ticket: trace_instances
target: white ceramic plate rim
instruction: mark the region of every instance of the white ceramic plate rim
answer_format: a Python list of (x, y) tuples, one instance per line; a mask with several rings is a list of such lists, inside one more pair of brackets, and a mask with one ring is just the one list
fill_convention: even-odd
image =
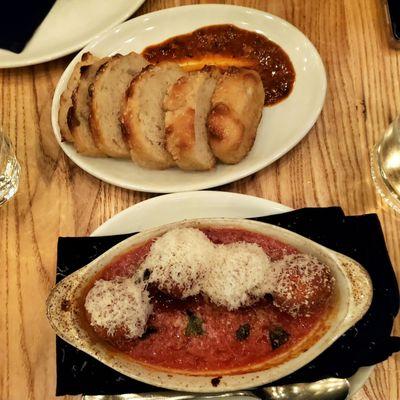
[(146, 0), (133, 0), (125, 2), (126, 6), (122, 8), (120, 13), (117, 17), (105, 24), (101, 30), (95, 34), (83, 36), (75, 43), (68, 47), (62, 47), (57, 51), (50, 52), (39, 56), (31, 56), (24, 54), (23, 50), (19, 55), (18, 60), (7, 60), (7, 51), (0, 55), (0, 68), (11, 68), (28, 66), (46, 62), (60, 58), (79, 50), (90, 42), (97, 39), (100, 35), (129, 18), (135, 11), (137, 11)]
[[(202, 4), (177, 7), (161, 10), (134, 18), (100, 35), (83, 49), (71, 62), (64, 72), (59, 81), (54, 94), (52, 106), (52, 124), (54, 133), (58, 142), (63, 150), (71, 160), (88, 173), (105, 182), (127, 189), (155, 193), (166, 193), (199, 190), (206, 189), (226, 184), (246, 177), (262, 169), (271, 164), (288, 152), (301, 141), (314, 125), (320, 114), (325, 100), (327, 85), (326, 72), (319, 53), (309, 39), (299, 30), (291, 24), (277, 16), (255, 9), (238, 6), (211, 4)], [(160, 17), (172, 19), (176, 13), (195, 12), (200, 10), (207, 10), (210, 14), (217, 12), (226, 13), (231, 10), (247, 15), (268, 19), (291, 31), (291, 35), (298, 35), (306, 45), (318, 71), (318, 78), (321, 84), (320, 89), (314, 96), (315, 103), (311, 108), (310, 114), (304, 116), (301, 128), (292, 133), (284, 145), (280, 145), (275, 152), (264, 157), (251, 161), (246, 167), (240, 168), (232, 172), (229, 166), (219, 164), (215, 171), (209, 171), (193, 173), (176, 170), (152, 171), (154, 177), (162, 173), (169, 174), (170, 172), (179, 173), (179, 182), (171, 183), (173, 176), (168, 175), (170, 183), (161, 185), (149, 179), (144, 183), (139, 183), (129, 180), (125, 177), (110, 176), (100, 170), (89, 157), (80, 156), (71, 145), (61, 141), (58, 120), (59, 99), (65, 87), (74, 65), (78, 62), (84, 52), (91, 51), (96, 52), (96, 47), (123, 29), (128, 27), (133, 31), (142, 29), (139, 23), (155, 20)], [(200, 173), (203, 178), (191, 183), (190, 177)], [(239, 24), (238, 20), (232, 17), (231, 23)], [(175, 36), (173, 29), (168, 37)], [(284, 105), (285, 100), (276, 106)], [(112, 160), (116, 163), (124, 161)], [(299, 77), (296, 77), (296, 85)], [(144, 170), (146, 174), (150, 170)], [(250, 25), (248, 29), (253, 29)], [(274, 40), (279, 44), (279, 40)]]
[[(275, 202), (253, 196), (227, 192), (215, 191), (205, 191), (201, 192), (191, 192), (167, 194), (149, 199), (127, 208), (106, 221), (93, 232), (90, 236), (98, 236), (111, 235), (135, 232), (172, 222), (190, 218), (227, 217), (249, 218), (277, 214), (293, 210), (291, 208)], [(375, 366), (361, 367), (349, 380), (351, 385), (351, 396), (360, 390), (369, 378)], [(160, 223), (154, 221), (161, 216)], [(174, 207), (179, 204), (178, 208)]]

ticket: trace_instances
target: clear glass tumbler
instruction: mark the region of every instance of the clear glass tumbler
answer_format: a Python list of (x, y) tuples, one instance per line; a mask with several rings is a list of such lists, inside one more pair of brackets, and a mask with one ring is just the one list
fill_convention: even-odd
[(19, 184), (20, 166), (16, 158), (14, 150), (12, 145), (8, 137), (0, 130), (0, 206), (6, 202), (14, 196), (18, 189)]
[(371, 169), (372, 177), (378, 192), (383, 198), (386, 203), (396, 211), (400, 213), (400, 115), (393, 122), (385, 133), (380, 141), (374, 147), (371, 154)]

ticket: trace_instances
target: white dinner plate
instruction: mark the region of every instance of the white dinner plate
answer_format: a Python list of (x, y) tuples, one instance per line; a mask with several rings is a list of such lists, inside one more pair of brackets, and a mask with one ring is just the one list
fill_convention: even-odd
[(26, 66), (49, 61), (71, 53), (80, 49), (102, 32), (106, 31), (130, 17), (146, 0), (57, 0), (52, 8), (22, 52), (18, 54), (0, 48), (0, 68), (8, 68)]
[[(87, 172), (106, 182), (132, 190), (161, 193), (196, 190), (219, 186), (245, 177), (265, 167), (285, 154), (305, 136), (318, 118), (324, 102), (326, 90), (326, 76), (324, 66), (316, 49), (304, 34), (286, 21), (270, 14), (253, 9), (228, 5), (195, 5), (167, 9), (138, 17), (126, 22), (102, 35), (83, 49), (66, 69), (57, 86), (54, 96), (52, 108), (52, 124), (56, 137), (65, 153), (79, 166)], [(58, 121), (59, 98), (65, 88), (74, 65), (80, 58), (83, 52), (89, 51), (98, 56), (107, 56), (117, 53), (125, 54), (131, 51), (141, 52), (147, 46), (177, 35), (190, 32), (203, 26), (226, 23), (233, 24), (241, 28), (254, 31), (264, 35), (281, 46), (290, 57), (296, 73), (296, 78), (293, 90), (287, 99), (271, 107), (264, 108), (263, 116), (253, 148), (247, 157), (236, 165), (226, 165), (218, 164), (215, 169), (205, 172), (187, 172), (174, 168), (163, 171), (157, 171), (140, 168), (128, 160), (86, 157), (78, 154), (71, 144), (61, 142)]]
[[(246, 218), (277, 214), (293, 210), (287, 206), (257, 197), (227, 192), (213, 191), (205, 191), (201, 192), (190, 192), (171, 194), (156, 197), (139, 203), (124, 210), (108, 220), (95, 230), (91, 236), (115, 235), (134, 232), (185, 219), (220, 217)], [(351, 395), (358, 391), (366, 382), (371, 374), (374, 367), (362, 367), (349, 379), (351, 387)]]

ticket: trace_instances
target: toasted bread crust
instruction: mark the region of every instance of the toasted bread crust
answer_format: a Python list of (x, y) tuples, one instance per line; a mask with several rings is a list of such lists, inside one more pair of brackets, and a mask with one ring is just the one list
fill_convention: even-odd
[(135, 78), (148, 63), (143, 57), (133, 52), (125, 56), (115, 55), (109, 61), (101, 66), (97, 72), (93, 83), (91, 86), (91, 95), (89, 100), (90, 114), (89, 121), (93, 139), (99, 149), (110, 157), (129, 158), (130, 154), (129, 148), (124, 139), (120, 124), (120, 114), (126, 90), (133, 78)]
[(192, 108), (186, 108), (183, 112), (174, 116), (174, 122), (167, 120), (166, 131), (165, 129), (166, 135), (167, 149), (179, 166), (184, 164), (182, 158), (182, 154), (191, 149), (195, 144), (195, 133), (194, 129), (195, 119), (195, 110)]
[(95, 77), (88, 89), (89, 97), (88, 99), (89, 103), (89, 117), (88, 121), (93, 140), (96, 146), (103, 153), (111, 157), (115, 157), (120, 158), (129, 157), (129, 152), (126, 148), (126, 152), (122, 154), (118, 153), (116, 154), (111, 151), (109, 152), (107, 148), (103, 144), (101, 134), (101, 128), (99, 119), (97, 116), (93, 102), (94, 92), (94, 88), (95, 82), (99, 80), (99, 77), (103, 74), (107, 67), (113, 60), (117, 60), (123, 56), (121, 54), (117, 54), (113, 56), (98, 69), (95, 75)]
[(95, 62), (98, 58), (88, 52), (83, 54), (81, 60), (75, 65), (70, 77), (66, 88), (60, 97), (60, 101), (58, 117), (59, 124), (61, 137), (62, 141), (73, 142), (74, 139), (69, 127), (69, 121), (72, 115), (72, 96), (74, 91), (78, 85), (81, 74), (81, 67), (90, 65)]
[(164, 108), (166, 111), (165, 123), (166, 145), (167, 150), (171, 155), (176, 163), (181, 168), (186, 164), (183, 158), (185, 153), (195, 145), (195, 110), (191, 107), (186, 107), (187, 97), (187, 93), (190, 91), (189, 76), (185, 75), (178, 80), (170, 89), (164, 100)]
[(176, 64), (167, 62), (156, 65), (150, 65), (144, 68), (140, 75), (133, 79), (126, 93), (121, 120), (124, 127), (124, 137), (130, 149), (132, 160), (137, 164), (143, 167), (153, 169), (165, 169), (175, 165), (171, 156), (167, 151), (165, 147), (165, 139), (164, 112), (162, 108), (162, 104), (167, 88), (184, 74), (182, 69)]
[(220, 78), (212, 99), (212, 108), (209, 114), (207, 122), (209, 137), (209, 142), (214, 155), (223, 162), (229, 164), (235, 164), (241, 161), (248, 153), (252, 148), (256, 135), (257, 128), (261, 119), (265, 96), (261, 79), (257, 72), (246, 69), (232, 68)]
[(89, 108), (88, 104), (90, 93), (90, 86), (98, 69), (109, 59), (107, 58), (103, 58), (88, 66), (81, 67), (81, 78), (78, 85), (74, 91), (72, 97), (72, 111), (68, 118), (70, 131), (74, 139), (74, 146), (78, 153), (89, 156), (97, 157), (104, 156), (104, 154), (94, 143), (90, 129), (89, 122)]
[(211, 97), (214, 91), (217, 80), (219, 76), (219, 72), (215, 69), (203, 69), (205, 70), (190, 73), (179, 79), (169, 90), (164, 102), (164, 107), (166, 111), (165, 123), (166, 127), (166, 147), (176, 163), (181, 169), (188, 170), (208, 170), (214, 167), (216, 161), (208, 143), (206, 124), (206, 120), (211, 104)]

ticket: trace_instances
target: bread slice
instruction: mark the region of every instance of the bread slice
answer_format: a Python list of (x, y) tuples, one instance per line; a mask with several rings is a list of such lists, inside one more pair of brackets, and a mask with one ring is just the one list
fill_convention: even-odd
[(90, 113), (89, 122), (94, 142), (101, 151), (111, 157), (130, 158), (129, 148), (122, 137), (120, 122), (120, 112), (126, 91), (132, 79), (135, 78), (148, 63), (142, 56), (133, 52), (125, 56), (117, 55), (101, 66), (97, 72), (93, 83), (90, 88), (90, 97), (89, 101)]
[(208, 143), (208, 137), (206, 123), (207, 117), (211, 107), (211, 98), (215, 89), (218, 78), (220, 74), (217, 68), (207, 68), (203, 70), (192, 72), (182, 77), (170, 88), (164, 101), (165, 117), (166, 147), (179, 168), (186, 170), (209, 170), (214, 166), (216, 161)]
[(168, 88), (184, 75), (184, 71), (180, 68), (178, 64), (170, 62), (163, 62), (156, 65), (151, 65), (145, 68), (139, 76), (132, 81), (127, 92), (123, 109), (121, 122), (123, 126), (125, 138), (130, 148), (132, 160), (139, 165), (146, 168), (157, 169), (165, 169), (174, 165), (174, 161), (165, 148), (165, 113), (163, 109), (163, 101)]
[(249, 69), (230, 68), (219, 80), (215, 91), (212, 98), (212, 108), (208, 117), (207, 124), (209, 135), (209, 142), (214, 155), (223, 162), (229, 164), (235, 164), (242, 160), (252, 148), (262, 113), (265, 95), (261, 78), (257, 72)]
[(90, 129), (89, 122), (89, 86), (93, 83), (97, 70), (110, 58), (106, 57), (99, 60), (89, 66), (81, 67), (81, 78), (77, 87), (74, 91), (72, 97), (72, 106), (71, 118), (68, 120), (71, 133), (74, 139), (74, 145), (78, 153), (89, 156), (103, 156), (105, 155), (94, 143)]
[(76, 63), (72, 72), (66, 88), (62, 94), (60, 100), (58, 118), (60, 130), (62, 141), (73, 142), (73, 137), (71, 133), (68, 125), (68, 121), (71, 117), (72, 107), (72, 96), (73, 92), (78, 85), (79, 80), (81, 76), (81, 67), (93, 64), (98, 58), (94, 56), (89, 52), (83, 54), (80, 61)]

